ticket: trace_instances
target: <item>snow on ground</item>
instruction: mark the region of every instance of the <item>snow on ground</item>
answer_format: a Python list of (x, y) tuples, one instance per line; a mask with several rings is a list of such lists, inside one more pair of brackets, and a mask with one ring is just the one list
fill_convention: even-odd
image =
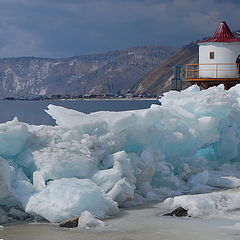
[[(52, 222), (58, 222), (73, 217), (79, 217), (83, 211), (89, 211), (98, 217), (105, 218), (118, 212), (118, 207), (136, 205), (151, 200), (162, 200), (173, 196), (191, 194), (201, 194), (193, 197), (181, 196), (167, 200), (170, 208), (180, 206), (187, 207), (193, 216), (202, 216), (207, 207), (214, 213), (231, 211), (240, 208), (240, 203), (234, 200), (240, 197), (239, 192), (231, 193), (222, 190), (240, 187), (240, 86), (225, 91), (222, 86), (215, 87), (202, 91), (195, 85), (181, 92), (172, 91), (165, 93), (161, 100), (162, 106), (152, 105), (149, 109), (133, 111), (117, 112), (99, 112), (86, 114), (50, 104), (46, 112), (56, 120), (56, 126), (35, 126), (19, 122), (16, 118), (11, 121), (0, 125), (0, 207), (0, 211), (5, 211), (4, 217), (0, 218), (0, 223), (8, 221), (10, 206), (17, 206), (32, 215), (38, 215)], [(207, 205), (202, 204), (203, 199), (209, 199)]]

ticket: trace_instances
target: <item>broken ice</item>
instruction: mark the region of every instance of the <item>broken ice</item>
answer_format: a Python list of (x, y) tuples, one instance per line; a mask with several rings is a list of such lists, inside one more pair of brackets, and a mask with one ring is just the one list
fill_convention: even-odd
[[(227, 206), (221, 208), (222, 212), (238, 209), (240, 205), (236, 200), (240, 195), (237, 191), (233, 196), (231, 192), (218, 193), (209, 193), (225, 189), (240, 187), (240, 143), (240, 86), (236, 86), (226, 92), (222, 86), (215, 87), (202, 91), (195, 85), (181, 92), (170, 91), (163, 96), (161, 100), (162, 106), (152, 105), (149, 109), (133, 111), (117, 112), (99, 112), (86, 114), (50, 104), (46, 112), (56, 120), (56, 126), (35, 126), (19, 122), (16, 118), (0, 125), (0, 205), (9, 207), (16, 206), (32, 215), (40, 216), (52, 222), (58, 222), (73, 217), (79, 217), (85, 210), (102, 219), (110, 215), (117, 214), (119, 207), (139, 204), (149, 200), (161, 200), (177, 195), (207, 193), (211, 195), (199, 195), (198, 199), (210, 199), (213, 204), (220, 204), (219, 198), (230, 198), (223, 203)], [(181, 205), (189, 208), (193, 216), (202, 216), (199, 209), (206, 208), (194, 198), (190, 203), (187, 196), (183, 196), (183, 201), (180, 196), (170, 201), (172, 207)], [(0, 220), (5, 223), (9, 218), (9, 211), (1, 210), (5, 213)], [(209, 205), (209, 209), (216, 213), (217, 209)], [(184, 202), (189, 202), (188, 206)]]

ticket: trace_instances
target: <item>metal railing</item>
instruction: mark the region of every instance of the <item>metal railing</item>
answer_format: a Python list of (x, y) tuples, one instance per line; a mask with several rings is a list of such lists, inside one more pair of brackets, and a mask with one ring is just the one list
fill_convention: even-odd
[(185, 67), (186, 80), (191, 79), (215, 78), (219, 79), (220, 78), (234, 78), (240, 79), (240, 64), (232, 63), (218, 63), (214, 64), (186, 64)]

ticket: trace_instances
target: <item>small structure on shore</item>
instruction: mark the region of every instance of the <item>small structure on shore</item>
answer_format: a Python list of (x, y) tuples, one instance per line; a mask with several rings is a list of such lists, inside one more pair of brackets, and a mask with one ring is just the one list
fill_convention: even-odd
[[(184, 80), (193, 84), (197, 84), (201, 86), (206, 89), (212, 86), (216, 86), (223, 83), (226, 90), (239, 83), (240, 83), (240, 38), (235, 37), (229, 28), (226, 22), (222, 21), (220, 24), (216, 32), (212, 37), (202, 41), (198, 41), (199, 49), (199, 64), (186, 64), (185, 66), (181, 66), (185, 72), (185, 78)], [(174, 78), (179, 80), (179, 77), (175, 74)]]

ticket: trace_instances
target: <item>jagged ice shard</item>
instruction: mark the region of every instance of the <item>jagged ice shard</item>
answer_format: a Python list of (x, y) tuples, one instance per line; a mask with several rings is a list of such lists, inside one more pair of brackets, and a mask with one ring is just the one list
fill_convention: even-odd
[[(152, 105), (149, 109), (133, 111), (117, 112), (99, 112), (86, 114), (50, 104), (46, 112), (56, 120), (56, 126), (35, 126), (19, 122), (16, 118), (12, 121), (0, 124), (0, 205), (13, 206), (18, 205), (31, 214), (40, 216), (52, 222), (57, 222), (80, 216), (84, 211), (88, 211), (101, 219), (118, 213), (118, 207), (135, 205), (150, 200), (158, 200), (162, 201), (169, 197), (165, 202), (172, 208), (182, 206), (188, 209), (193, 216), (202, 216), (203, 212), (209, 209), (208, 213), (216, 214), (220, 208), (222, 212), (240, 208), (240, 201), (235, 200), (240, 196), (240, 191), (231, 192), (222, 190), (240, 187), (240, 86), (236, 86), (227, 91), (221, 86), (215, 87), (202, 91), (195, 85), (181, 92), (170, 91), (161, 98), (161, 105)], [(185, 194), (200, 194), (192, 197)], [(209, 200), (208, 204), (204, 204), (204, 200)], [(225, 199), (223, 207), (221, 199)], [(185, 195), (172, 198), (178, 195)]]

